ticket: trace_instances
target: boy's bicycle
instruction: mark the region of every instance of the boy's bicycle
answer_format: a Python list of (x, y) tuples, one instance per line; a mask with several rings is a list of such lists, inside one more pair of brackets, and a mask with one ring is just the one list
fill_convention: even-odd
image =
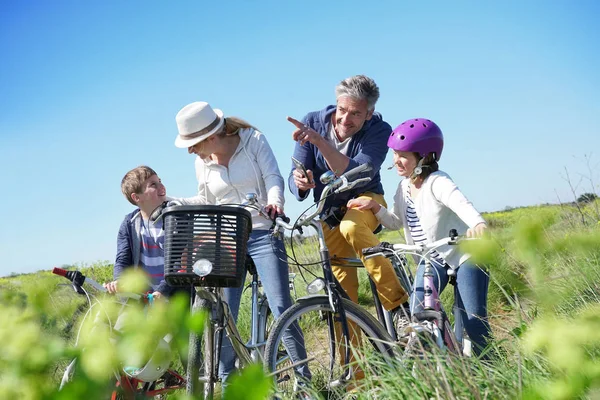
[[(417, 358), (421, 358), (433, 352), (432, 345), (438, 351), (459, 355), (463, 353), (463, 346), (458, 343), (454, 332), (441, 303), (435, 284), (434, 275), (438, 271), (432, 267), (432, 253), (442, 246), (450, 245), (454, 246), (465, 240), (474, 240), (459, 236), (454, 229), (450, 231), (449, 236), (428, 244), (392, 244), (385, 242), (373, 247), (363, 249), (363, 255), (367, 258), (379, 256), (385, 256), (391, 259), (395, 258), (406, 263), (406, 258), (409, 254), (415, 256), (419, 261), (424, 263), (424, 300), (420, 312), (414, 312), (414, 304), (411, 310), (411, 322), (400, 335), (400, 342), (405, 348), (402, 359), (408, 362)], [(449, 266), (445, 266), (445, 270), (448, 275), (451, 284), (455, 284), (456, 271)], [(406, 264), (404, 269), (396, 272), (401, 274), (408, 269)], [(415, 289), (413, 284), (411, 292)]]
[[(307, 286), (309, 296), (297, 299), (296, 303), (282, 314), (272, 327), (265, 350), (265, 366), (274, 377), (277, 395), (284, 397), (306, 394), (317, 396), (324, 394), (328, 396), (333, 393), (346, 391), (346, 384), (354, 378), (358, 370), (355, 360), (360, 359), (363, 352), (376, 352), (391, 361), (394, 355), (394, 341), (382, 324), (363, 308), (349, 300), (345, 292), (333, 276), (330, 257), (319, 218), (327, 197), (350, 189), (369, 178), (355, 179), (370, 168), (369, 164), (363, 164), (337, 177), (331, 172), (323, 174), (320, 181), (326, 185), (317, 204), (317, 208), (312, 214), (302, 217), (293, 225), (278, 221), (277, 228), (292, 231), (311, 226), (317, 233), (320, 251), (320, 264), (324, 278), (318, 277)], [(285, 354), (284, 331), (296, 325), (303, 330), (307, 359), (292, 364)], [(308, 364), (312, 375), (309, 381), (295, 375), (291, 369), (299, 364)], [(316, 294), (325, 289), (325, 295)]]
[[(144, 366), (134, 368), (125, 366), (113, 372), (114, 376), (114, 387), (110, 394), (111, 400), (121, 399), (130, 400), (142, 398), (154, 398), (185, 387), (185, 379), (169, 367), (171, 359), (165, 355), (170, 353), (170, 347), (166, 337), (159, 341), (159, 345), (162, 355), (151, 357)], [(77, 345), (81, 331), (86, 319), (94, 316), (92, 311), (96, 310), (101, 313), (99, 300), (91, 293), (85, 290), (84, 285), (88, 285), (101, 292), (107, 291), (102, 285), (89, 277), (84, 276), (80, 271), (69, 271), (59, 268), (54, 268), (52, 272), (69, 280), (77, 293), (87, 297), (89, 304), (88, 310), (80, 326), (75, 345)], [(152, 294), (118, 293), (118, 298), (125, 308), (128, 301), (137, 301), (151, 306), (153, 299)], [(77, 358), (71, 361), (64, 372), (60, 386), (60, 390), (73, 379), (77, 362)]]
[[(190, 333), (187, 373), (187, 392), (195, 396), (202, 395), (206, 398), (212, 398), (215, 384), (219, 381), (218, 370), (223, 334), (227, 334), (237, 358), (236, 364), (239, 369), (253, 362), (261, 362), (266, 340), (268, 324), (271, 319), (267, 299), (260, 289), (261, 285), (254, 263), (247, 253), (247, 244), (252, 225), (251, 216), (247, 210), (234, 205), (171, 205), (163, 210), (165, 237), (165, 278), (172, 286), (195, 286), (196, 292), (191, 312), (194, 316), (204, 312), (207, 316), (202, 334)], [(251, 306), (250, 341), (244, 342), (222, 293), (223, 287), (239, 287), (247, 270), (251, 275)], [(293, 280), (290, 276), (290, 289), (294, 291)]]

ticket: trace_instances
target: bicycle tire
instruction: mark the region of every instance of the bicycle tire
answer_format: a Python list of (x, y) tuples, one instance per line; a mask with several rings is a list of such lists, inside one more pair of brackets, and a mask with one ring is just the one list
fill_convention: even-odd
[[(416, 372), (416, 369), (421, 365), (438, 369), (442, 368), (445, 361), (449, 356), (459, 356), (462, 354), (451, 325), (445, 313), (442, 310), (442, 328), (438, 327), (437, 324), (433, 324), (433, 332), (423, 328), (423, 332), (419, 333), (414, 332), (409, 334), (406, 340), (404, 352), (401, 358), (401, 362), (405, 368), (413, 371), (413, 376)], [(436, 339), (437, 335), (441, 338), (442, 346)]]
[[(186, 393), (194, 397), (198, 397), (202, 395), (206, 398), (212, 398), (212, 394), (214, 389), (213, 372), (214, 368), (211, 330), (208, 324), (210, 323), (208, 317), (203, 330), (201, 334), (190, 332), (188, 355), (188, 361), (186, 373)], [(211, 308), (211, 304), (208, 300), (196, 297), (191, 311), (192, 315), (202, 312), (210, 313)]]
[(458, 355), (462, 355), (463, 354), (462, 350), (462, 346), (459, 345), (454, 332), (445, 312), (442, 312), (442, 316), (443, 330), (442, 328), (444, 342), (446, 346), (450, 353)]
[[(299, 391), (317, 397), (325, 395), (325, 397), (341, 395), (345, 390), (344, 386), (334, 387), (342, 376), (343, 370), (339, 362), (333, 362), (330, 368), (331, 360), (335, 360), (339, 349), (333, 348), (331, 338), (331, 322), (334, 315), (327, 296), (314, 296), (301, 299), (282, 314), (275, 324), (268, 338), (265, 351), (265, 366), (269, 373), (273, 374), (276, 386), (277, 396), (287, 397), (297, 395)], [(343, 304), (348, 320), (356, 324), (362, 333), (361, 342), (353, 351), (357, 360), (364, 359), (361, 355), (356, 354), (367, 344), (366, 351), (373, 351), (382, 355), (390, 363), (394, 356), (391, 339), (381, 324), (368, 312), (349, 300), (342, 299)], [(308, 366), (312, 375), (309, 383), (289, 376), (296, 374), (289, 369), (291, 361), (285, 352), (283, 344), (284, 331), (294, 323), (298, 323), (304, 335)], [(304, 361), (298, 360), (296, 365)]]

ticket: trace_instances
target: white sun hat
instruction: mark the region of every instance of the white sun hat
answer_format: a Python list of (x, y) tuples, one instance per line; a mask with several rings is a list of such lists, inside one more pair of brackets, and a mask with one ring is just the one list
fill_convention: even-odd
[(224, 123), (223, 112), (218, 109), (214, 109), (206, 102), (194, 102), (182, 108), (176, 115), (176, 119), (178, 130), (178, 135), (175, 141), (175, 146), (181, 148), (187, 148), (196, 144), (204, 140), (220, 130)]

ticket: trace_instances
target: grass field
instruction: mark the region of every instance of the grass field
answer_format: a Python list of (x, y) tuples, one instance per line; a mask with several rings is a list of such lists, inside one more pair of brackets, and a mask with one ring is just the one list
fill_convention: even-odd
[[(411, 372), (399, 366), (385, 368), (376, 376), (368, 375), (355, 395), (359, 398), (406, 399), (438, 398), (509, 399), (515, 398), (542, 399), (600, 398), (600, 304), (600, 222), (597, 202), (578, 207), (570, 205), (529, 207), (484, 215), (492, 229), (492, 239), (473, 252), (489, 266), (492, 279), (489, 296), (489, 314), (495, 340), (492, 360), (484, 363), (475, 359), (449, 359), (443, 369), (423, 367)], [(3, 349), (0, 355), (0, 392), (2, 397), (23, 399), (72, 398), (100, 398), (106, 369), (118, 362), (122, 352), (131, 354), (136, 345), (116, 352), (104, 347), (98, 352), (72, 349), (80, 319), (86, 309), (85, 298), (76, 295), (70, 287), (62, 285), (65, 281), (44, 270), (37, 273), (0, 278), (0, 339)], [(85, 369), (85, 387), (76, 392), (56, 393), (57, 382), (67, 359), (76, 354), (93, 359)], [(157, 318), (129, 343), (138, 342), (151, 331), (159, 334), (165, 329), (176, 329), (183, 348), (189, 322), (170, 305), (157, 311)], [(93, 265), (72, 266), (102, 282), (112, 277), (112, 264), (97, 263)], [(293, 246), (297, 256), (304, 262), (319, 260), (309, 236), (304, 244)], [(373, 306), (365, 274), (361, 271), (360, 303), (368, 308)], [(392, 242), (403, 240), (398, 232), (381, 232), (380, 239)], [(241, 311), (239, 326), (244, 335), (248, 331), (248, 315)], [(305, 284), (299, 273), (295, 281), (298, 295), (305, 295)], [(453, 296), (448, 291), (442, 297), (448, 310)], [(260, 385), (260, 377), (252, 377), (244, 385)], [(249, 398), (247, 389), (244, 395), (231, 394), (232, 398)], [(379, 360), (374, 356), (364, 363), (375, 365)], [(257, 396), (264, 399), (264, 392), (257, 390)], [(307, 282), (313, 277), (304, 272)], [(291, 271), (300, 272), (292, 264)], [(242, 310), (248, 305), (245, 298)]]

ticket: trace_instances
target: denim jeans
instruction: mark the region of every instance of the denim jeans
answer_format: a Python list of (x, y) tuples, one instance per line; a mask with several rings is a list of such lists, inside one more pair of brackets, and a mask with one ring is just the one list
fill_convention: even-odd
[[(454, 289), (454, 306), (453, 311), (455, 318), (455, 332), (458, 343), (463, 344), (463, 328), (473, 344), (473, 352), (478, 355), (487, 346), (488, 340), (491, 336), (491, 332), (487, 317), (487, 298), (489, 283), (489, 276), (487, 272), (476, 265), (467, 260), (456, 270), (456, 285)], [(424, 263), (420, 263), (417, 269), (416, 277), (415, 290), (411, 296), (410, 306), (413, 313), (423, 311), (424, 291)], [(444, 267), (432, 263), (435, 287), (440, 295), (449, 281), (449, 277)]]
[[(292, 301), (289, 286), (289, 268), (284, 244), (281, 238), (275, 239), (265, 230), (253, 230), (248, 243), (248, 253), (253, 259), (272, 313), (276, 319), (292, 305)], [(302, 334), (298, 326), (292, 325), (284, 335), (284, 345), (293, 362), (306, 359), (306, 353)], [(224, 334), (222, 345), (219, 367), (219, 375), (224, 383), (234, 368), (235, 354), (228, 338)], [(235, 322), (237, 320), (244, 283), (238, 288), (224, 288), (224, 299), (228, 303)], [(295, 369), (298, 374), (310, 381), (310, 373), (307, 365), (301, 365)]]

